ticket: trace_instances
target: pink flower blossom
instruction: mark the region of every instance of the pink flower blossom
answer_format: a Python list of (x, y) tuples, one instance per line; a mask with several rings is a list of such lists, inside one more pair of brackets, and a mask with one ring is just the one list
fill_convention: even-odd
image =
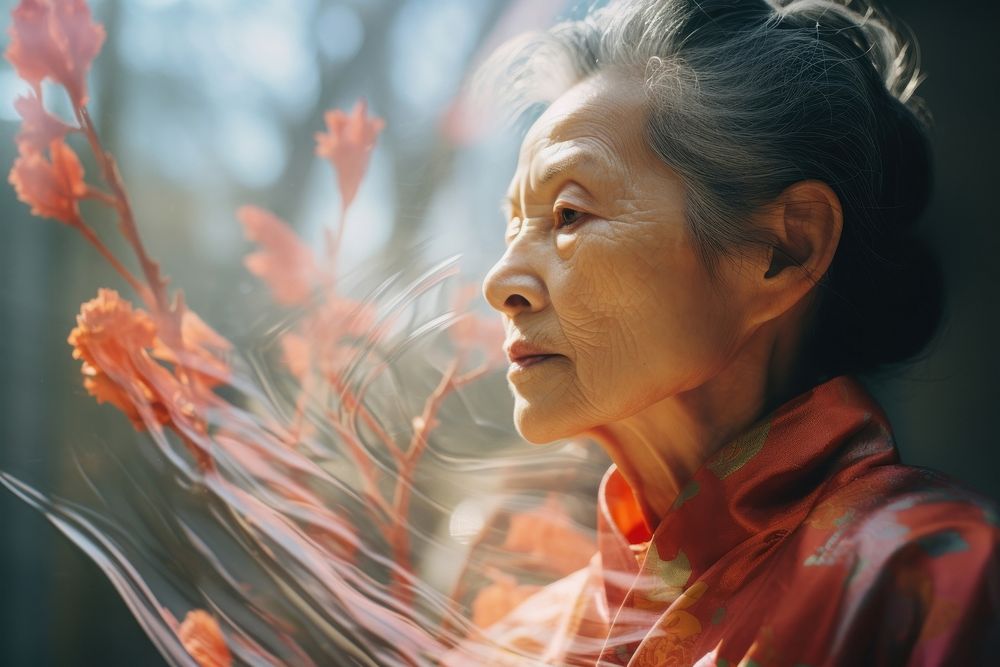
[(336, 171), (342, 200), (342, 209), (346, 210), (354, 200), (361, 181), (366, 171), (377, 136), (384, 127), (384, 122), (381, 118), (367, 116), (367, 103), (363, 100), (359, 100), (349, 115), (341, 110), (331, 110), (326, 112), (325, 117), (327, 133), (316, 133), (316, 154), (328, 160)]
[(20, 131), (16, 138), (16, 142), (20, 153), (43, 152), (48, 149), (53, 140), (62, 140), (68, 133), (79, 129), (66, 124), (46, 111), (40, 98), (34, 94), (16, 98), (14, 104), (15, 108), (23, 120)]
[(251, 206), (243, 206), (237, 211), (237, 216), (243, 226), (246, 237), (260, 246), (260, 250), (245, 257), (244, 264), (249, 271), (260, 278), (268, 285), (276, 301), (282, 305), (297, 305), (303, 303), (322, 280), (322, 275), (310, 248), (306, 246), (286, 222), (264, 209)]
[(8, 180), (15, 189), (18, 199), (31, 207), (31, 214), (57, 220), (70, 225), (77, 225), (81, 223), (78, 200), (88, 192), (84, 179), (84, 170), (76, 154), (61, 137), (51, 141), (49, 148), (50, 160), (41, 152), (32, 150), (22, 151), (11, 169)]
[(9, 32), (11, 40), (4, 56), (15, 68), (19, 76), (30, 83), (39, 93), (41, 81), (47, 78), (54, 80), (66, 88), (75, 106), (84, 106), (87, 101), (86, 77), (93, 60), (100, 51), (105, 38), (104, 27), (92, 21), (90, 9), (84, 0), (22, 0), (12, 12), (13, 22)]

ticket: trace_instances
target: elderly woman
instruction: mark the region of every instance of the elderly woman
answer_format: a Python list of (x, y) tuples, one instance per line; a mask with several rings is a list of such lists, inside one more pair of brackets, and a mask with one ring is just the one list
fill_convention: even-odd
[(506, 251), (489, 273), (483, 291), (505, 322), (517, 429), (532, 443), (590, 435), (614, 460), (599, 489), (599, 551), (588, 566), (532, 595), (485, 631), (503, 650), (479, 658), (491, 664), (747, 665), (974, 664), (996, 654), (1000, 596), (997, 514), (985, 501), (934, 472), (901, 465), (885, 414), (856, 377), (914, 357), (934, 334), (940, 314), (940, 275), (912, 229), (927, 200), (931, 169), (924, 115), (913, 94), (918, 80), (912, 53), (885, 19), (828, 0), (638, 0), (618, 3), (502, 48), (485, 70), (526, 109), (537, 101), (550, 103), (526, 134), (510, 187)]

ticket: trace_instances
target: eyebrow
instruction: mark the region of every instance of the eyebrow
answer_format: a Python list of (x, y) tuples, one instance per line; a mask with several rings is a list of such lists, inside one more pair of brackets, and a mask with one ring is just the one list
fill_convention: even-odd
[[(543, 172), (538, 181), (538, 186), (543, 186), (549, 183), (562, 173), (578, 167), (582, 164), (597, 163), (598, 168), (608, 169), (607, 164), (592, 151), (588, 151), (584, 149), (577, 149), (572, 151), (567, 155), (545, 165)], [(512, 215), (512, 210), (521, 208), (516, 194), (508, 194), (501, 197), (500, 208), (501, 212), (508, 220)]]
[(539, 185), (543, 186), (548, 184), (560, 174), (570, 170), (578, 165), (585, 160), (585, 155), (578, 151), (572, 154), (554, 162), (547, 164), (538, 181)]

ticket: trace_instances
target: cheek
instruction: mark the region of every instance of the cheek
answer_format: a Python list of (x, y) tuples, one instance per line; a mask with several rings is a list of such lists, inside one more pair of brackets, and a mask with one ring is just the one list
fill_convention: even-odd
[(716, 370), (719, 365), (730, 353), (730, 336), (733, 326), (729, 305), (722, 296), (706, 285), (692, 282), (685, 288), (664, 290), (659, 301), (661, 305), (649, 313), (641, 346), (650, 357), (649, 371), (658, 375), (674, 392), (696, 387)]
[(573, 293), (581, 297), (567, 305), (560, 315), (567, 339), (573, 341), (577, 356), (576, 377), (595, 420), (612, 420), (633, 412), (649, 404), (698, 385), (714, 371), (729, 352), (730, 311), (723, 294), (712, 288), (707, 274), (690, 246), (680, 241), (647, 243), (609, 248), (600, 260), (592, 259), (574, 280), (579, 286)]
[(621, 360), (623, 351), (633, 346), (628, 336), (629, 328), (622, 320), (623, 314), (629, 312), (629, 286), (617, 270), (614, 254), (582, 251), (576, 253), (573, 259), (565, 264), (555, 289), (551, 291), (552, 304), (557, 314), (562, 336), (571, 350), (575, 365), (576, 377), (584, 389), (605, 380), (609, 368), (615, 365), (609, 355)]
[(654, 308), (656, 295), (649, 285), (650, 271), (642, 266), (632, 249), (607, 235), (597, 236), (593, 230), (588, 230), (587, 238), (578, 240), (572, 257), (562, 263), (560, 272), (549, 280), (550, 296), (561, 330), (561, 336), (571, 351), (573, 363), (573, 380), (579, 399), (570, 403), (580, 420), (591, 425), (605, 422), (620, 410), (609, 397), (621, 394), (621, 386), (646, 363), (643, 347), (649, 337), (647, 315)]
[(716, 286), (698, 257), (692, 253), (684, 257), (683, 261), (663, 271), (655, 282), (655, 307), (649, 308), (647, 334), (644, 347), (656, 356), (658, 372), (666, 373), (673, 384), (689, 389), (706, 379), (706, 374), (713, 374), (722, 360), (728, 357), (731, 351), (732, 334), (736, 327), (736, 311), (725, 290)]

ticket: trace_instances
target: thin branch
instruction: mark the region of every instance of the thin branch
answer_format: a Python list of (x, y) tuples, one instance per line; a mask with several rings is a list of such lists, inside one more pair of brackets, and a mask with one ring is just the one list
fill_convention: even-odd
[(117, 258), (107, 247), (90, 227), (81, 219), (78, 223), (73, 225), (85, 238), (123, 278), (145, 303), (149, 303), (151, 298), (149, 289), (138, 280)]
[(117, 208), (117, 201), (113, 195), (98, 188), (88, 185), (86, 193), (80, 198), (96, 200), (112, 208)]
[[(171, 313), (167, 290), (167, 282), (161, 275), (158, 264), (149, 257), (141, 240), (129, 199), (113, 156), (103, 148), (86, 106), (75, 107), (77, 120), (84, 132), (101, 170), (103, 177), (111, 192), (118, 215), (121, 232), (136, 254), (143, 274), (152, 293), (153, 301), (151, 305), (159, 313), (166, 315)], [(165, 337), (165, 342), (175, 344), (181, 340), (179, 323), (176, 318), (167, 318), (170, 323), (170, 330)]]
[[(427, 447), (427, 436), (433, 427), (434, 419), (445, 398), (454, 387), (453, 381), (460, 361), (456, 358), (449, 365), (436, 388), (426, 400), (423, 412), (415, 422), (414, 432), (398, 475), (393, 501), (395, 523), (393, 527), (391, 543), (395, 560), (405, 573), (412, 573), (409, 535), (404, 524), (408, 515), (412, 488), (412, 478), (417, 462)], [(412, 590), (405, 587), (405, 578), (393, 571), (393, 585), (402, 601), (409, 603), (412, 599)]]

